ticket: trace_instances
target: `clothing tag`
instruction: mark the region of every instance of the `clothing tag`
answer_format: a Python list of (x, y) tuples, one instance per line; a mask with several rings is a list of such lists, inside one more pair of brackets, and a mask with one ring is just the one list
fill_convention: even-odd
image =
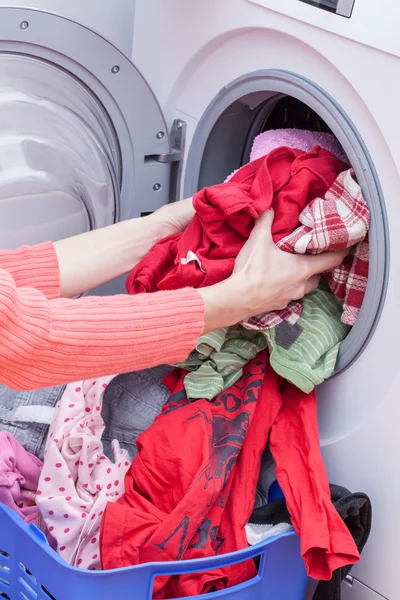
[(24, 488), (21, 488), (21, 493), (31, 498), (31, 500), (29, 501), (27, 500), (25, 505), (23, 506), (31, 507), (36, 505), (36, 492), (31, 491)]
[(201, 261), (200, 260), (194, 252), (190, 251), (189, 251), (186, 257), (187, 258), (181, 258), (181, 264), (186, 265), (190, 263), (195, 261), (198, 265), (200, 269), (203, 273), (207, 273), (206, 272), (202, 267)]
[(52, 423), (55, 410), (55, 407), (38, 405), (29, 405), (25, 406), (19, 406), (13, 414), (12, 421), (45, 424), (49, 425)]
[(300, 303), (299, 308), (300, 306), (300, 312), (294, 312), (289, 315), (287, 315), (289, 316), (283, 320), (286, 321), (291, 325), (294, 326), (299, 320), (301, 317), (303, 309), (303, 307)]
[(300, 325), (296, 324), (293, 325), (287, 321), (283, 321), (277, 325), (275, 329), (275, 337), (277, 345), (287, 350), (289, 350), (298, 337), (302, 333), (303, 329)]

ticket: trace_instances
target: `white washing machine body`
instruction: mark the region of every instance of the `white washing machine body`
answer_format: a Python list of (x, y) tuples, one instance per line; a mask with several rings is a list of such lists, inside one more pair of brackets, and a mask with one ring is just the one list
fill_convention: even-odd
[(318, 389), (321, 441), (331, 481), (370, 494), (374, 510), (372, 534), (361, 561), (344, 587), (343, 597), (355, 600), (383, 597), (392, 600), (400, 599), (400, 587), (397, 570), (400, 533), (396, 506), (400, 488), (400, 478), (397, 472), (400, 456), (399, 418), (400, 414), (400, 363), (396, 351), (400, 320), (398, 305), (400, 281), (400, 214), (399, 191), (400, 137), (395, 123), (400, 97), (400, 39), (398, 32), (400, 5), (392, 0), (372, 0), (304, 2), (299, 0), (205, 0), (201, 2), (137, 0), (132, 57), (160, 102), (168, 124), (179, 118), (187, 123), (185, 164), (183, 168), (184, 194), (188, 195), (201, 186), (218, 182), (249, 158), (249, 144), (268, 116), (269, 105), (287, 94), (310, 106), (329, 126), (342, 143), (355, 169), (372, 212), (371, 263), (368, 292), (359, 321), (344, 344), (336, 376)]
[[(173, 0), (114, 0), (112, 7), (101, 7), (93, 0), (63, 2), (36, 0), (27, 8), (14, 1), (11, 7), (0, 2), (0, 246), (9, 247), (50, 238), (55, 239), (149, 212), (166, 202), (191, 193), (203, 185), (218, 182), (248, 159), (250, 140), (269, 123), (276, 104), (289, 97), (309, 107), (337, 135), (352, 162), (372, 212), (370, 276), (366, 299), (358, 322), (343, 345), (336, 377), (318, 389), (320, 432), (331, 481), (369, 493), (374, 505), (374, 525), (370, 541), (343, 594), (353, 600), (381, 597), (396, 600), (400, 596), (397, 578), (397, 542), (400, 531), (394, 506), (400, 489), (396, 468), (400, 455), (400, 439), (398, 433), (400, 373), (396, 350), (400, 319), (398, 304), (400, 281), (400, 206), (398, 202), (400, 143), (394, 122), (400, 95), (400, 39), (396, 30), (400, 8), (390, 0), (314, 0), (332, 12), (295, 0), (204, 0), (200, 2)], [(118, 291), (118, 283), (112, 283), (106, 291)]]

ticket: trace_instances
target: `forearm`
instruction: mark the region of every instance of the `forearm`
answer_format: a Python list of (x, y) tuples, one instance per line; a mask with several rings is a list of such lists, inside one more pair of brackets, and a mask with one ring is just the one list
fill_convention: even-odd
[(211, 287), (199, 288), (198, 292), (203, 301), (204, 307), (204, 317), (203, 336), (222, 327), (229, 327), (234, 325), (243, 320), (249, 316), (246, 311), (244, 298), (247, 290), (243, 290), (242, 296), (238, 296), (238, 290), (240, 286), (233, 277), (227, 280)]
[(164, 363), (172, 364), (184, 360), (193, 348), (202, 332), (204, 307), (200, 296), (196, 290), (183, 290), (135, 296), (87, 297), (76, 300), (59, 298), (50, 301), (39, 291), (28, 288), (18, 288), (8, 272), (0, 270), (0, 382), (14, 389), (35, 389), (83, 379), (138, 370)]
[(59, 297), (60, 293), (59, 268), (56, 254), (52, 242), (45, 243), (32, 246), (23, 246), (13, 250), (0, 250), (0, 269), (3, 269), (10, 273), (17, 287), (31, 287), (41, 291), (49, 299)]
[(163, 236), (159, 222), (152, 216), (129, 220), (101, 229), (92, 231), (54, 243), (60, 271), (60, 292), (62, 297), (70, 298), (90, 290), (128, 272), (141, 260), (152, 246)]

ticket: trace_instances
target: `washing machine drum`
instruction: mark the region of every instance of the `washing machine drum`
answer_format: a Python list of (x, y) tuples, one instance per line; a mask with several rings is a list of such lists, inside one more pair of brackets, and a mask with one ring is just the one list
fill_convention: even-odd
[(162, 114), (150, 89), (133, 65), (111, 44), (86, 28), (64, 18), (34, 10), (0, 7), (0, 247), (8, 248), (71, 236), (127, 218), (150, 212), (167, 202), (170, 186), (170, 163), (176, 160), (178, 153), (170, 152), (170, 141)]

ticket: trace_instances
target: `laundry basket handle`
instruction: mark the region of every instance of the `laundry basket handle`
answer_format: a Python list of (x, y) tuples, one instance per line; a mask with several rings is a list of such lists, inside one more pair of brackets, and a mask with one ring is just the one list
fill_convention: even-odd
[[(243, 588), (248, 588), (249, 593), (257, 595), (254, 587), (260, 584), (260, 592), (263, 584), (268, 580), (270, 586), (274, 587), (273, 579), (280, 579), (279, 585), (281, 586), (282, 569), (288, 559), (287, 565), (292, 565), (293, 557), (296, 564), (297, 571), (303, 575), (303, 581), (306, 582), (305, 568), (299, 552), (299, 541), (296, 533), (292, 532), (280, 536), (272, 537), (258, 544), (227, 555), (220, 555), (198, 560), (191, 560), (176, 562), (153, 563), (141, 566), (146, 568), (149, 585), (147, 600), (152, 600), (155, 578), (160, 577), (208, 572), (221, 568), (221, 569), (242, 563), (260, 556), (260, 561), (257, 575), (249, 581), (229, 589), (229, 593), (233, 596), (235, 591), (242, 598)], [(213, 599), (226, 594), (227, 590), (212, 593)], [(201, 600), (204, 596), (192, 596), (191, 600)], [(265, 600), (277, 597), (268, 595)], [(181, 600), (176, 598), (172, 600)]]

